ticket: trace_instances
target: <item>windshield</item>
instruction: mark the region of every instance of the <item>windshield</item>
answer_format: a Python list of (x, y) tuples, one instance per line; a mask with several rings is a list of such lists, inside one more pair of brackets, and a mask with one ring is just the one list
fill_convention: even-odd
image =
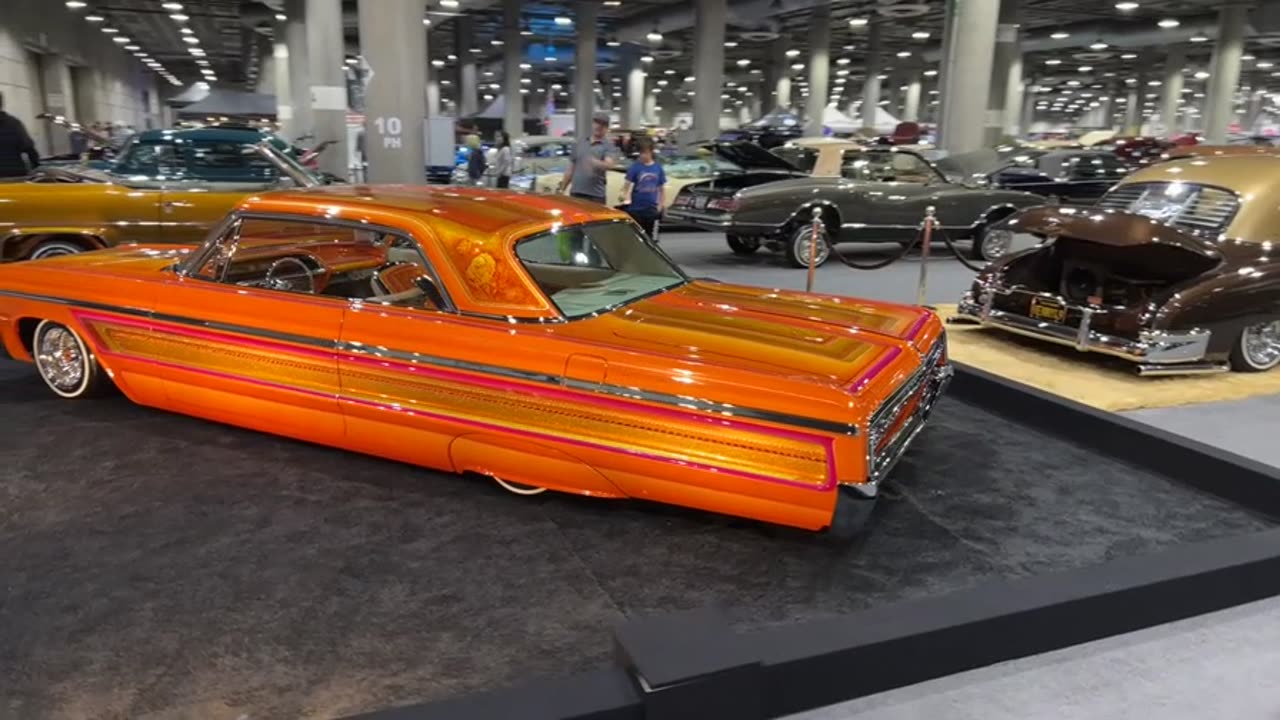
[(559, 228), (522, 240), (515, 245), (515, 256), (544, 293), (566, 318), (578, 318), (607, 310), (685, 283), (687, 278), (666, 257), (646, 240), (633, 224), (625, 222), (603, 222)]

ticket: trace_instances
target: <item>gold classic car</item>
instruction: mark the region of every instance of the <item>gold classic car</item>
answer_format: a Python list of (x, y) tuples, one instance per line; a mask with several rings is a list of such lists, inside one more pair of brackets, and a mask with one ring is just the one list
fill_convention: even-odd
[[(9, 261), (36, 259), (97, 249), (128, 242), (198, 243), (229, 211), (248, 195), (270, 189), (298, 186), (298, 177), (311, 178), (308, 172), (268, 142), (256, 131), (225, 128), (205, 128), (189, 130), (149, 130), (132, 136), (109, 171), (72, 166), (41, 166), (28, 177), (0, 183), (0, 260)], [(297, 172), (281, 173), (285, 166)]]

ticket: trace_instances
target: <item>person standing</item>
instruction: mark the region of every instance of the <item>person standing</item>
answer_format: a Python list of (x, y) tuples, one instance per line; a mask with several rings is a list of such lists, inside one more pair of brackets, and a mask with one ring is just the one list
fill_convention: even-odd
[(654, 148), (652, 140), (644, 138), (638, 142), (639, 155), (627, 171), (621, 194), (620, 201), (650, 239), (656, 241), (655, 227), (665, 208), (665, 189), (666, 179), (664, 169), (654, 158)]
[(514, 159), (510, 141), (509, 133), (505, 131), (499, 131), (499, 145), (495, 163), (496, 187), (502, 189), (509, 189), (511, 176), (514, 170)]
[(0, 177), (21, 177), (27, 175), (39, 165), (39, 155), (35, 148), (33, 140), (20, 120), (4, 111), (4, 97), (0, 93)]
[(479, 135), (467, 135), (466, 144), (468, 148), (467, 165), (467, 173), (469, 181), (473, 186), (481, 184), (487, 168), (487, 162), (482, 144)]
[(593, 117), (592, 137), (579, 140), (575, 148), (572, 160), (568, 166), (559, 187), (560, 194), (568, 188), (572, 197), (589, 200), (606, 205), (607, 171), (614, 166), (616, 150), (605, 138), (609, 124), (609, 115), (600, 112)]

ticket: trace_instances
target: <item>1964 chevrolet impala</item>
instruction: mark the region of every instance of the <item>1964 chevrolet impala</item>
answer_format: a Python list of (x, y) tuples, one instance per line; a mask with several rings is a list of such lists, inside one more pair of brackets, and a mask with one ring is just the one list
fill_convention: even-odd
[(477, 189), (355, 186), (270, 193), (246, 199), (201, 246), (139, 245), (0, 266), (0, 336), (11, 356), (32, 362), (56, 395), (77, 399), (111, 383), (141, 404), (436, 468), (488, 476), (518, 493), (552, 490), (609, 498), (642, 498), (816, 530), (851, 531), (865, 521), (880, 484), (919, 430), (950, 374), (943, 326), (924, 308), (690, 280), (619, 211), (576, 200)]

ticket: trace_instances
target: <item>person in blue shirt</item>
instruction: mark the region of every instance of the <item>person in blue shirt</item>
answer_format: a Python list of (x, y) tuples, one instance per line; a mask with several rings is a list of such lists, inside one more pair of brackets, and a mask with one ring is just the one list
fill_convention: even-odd
[(654, 158), (654, 148), (652, 140), (648, 138), (642, 138), (639, 142), (639, 156), (628, 169), (621, 193), (620, 201), (649, 237), (655, 240), (654, 233), (655, 227), (665, 208), (665, 191), (666, 177), (663, 168)]

